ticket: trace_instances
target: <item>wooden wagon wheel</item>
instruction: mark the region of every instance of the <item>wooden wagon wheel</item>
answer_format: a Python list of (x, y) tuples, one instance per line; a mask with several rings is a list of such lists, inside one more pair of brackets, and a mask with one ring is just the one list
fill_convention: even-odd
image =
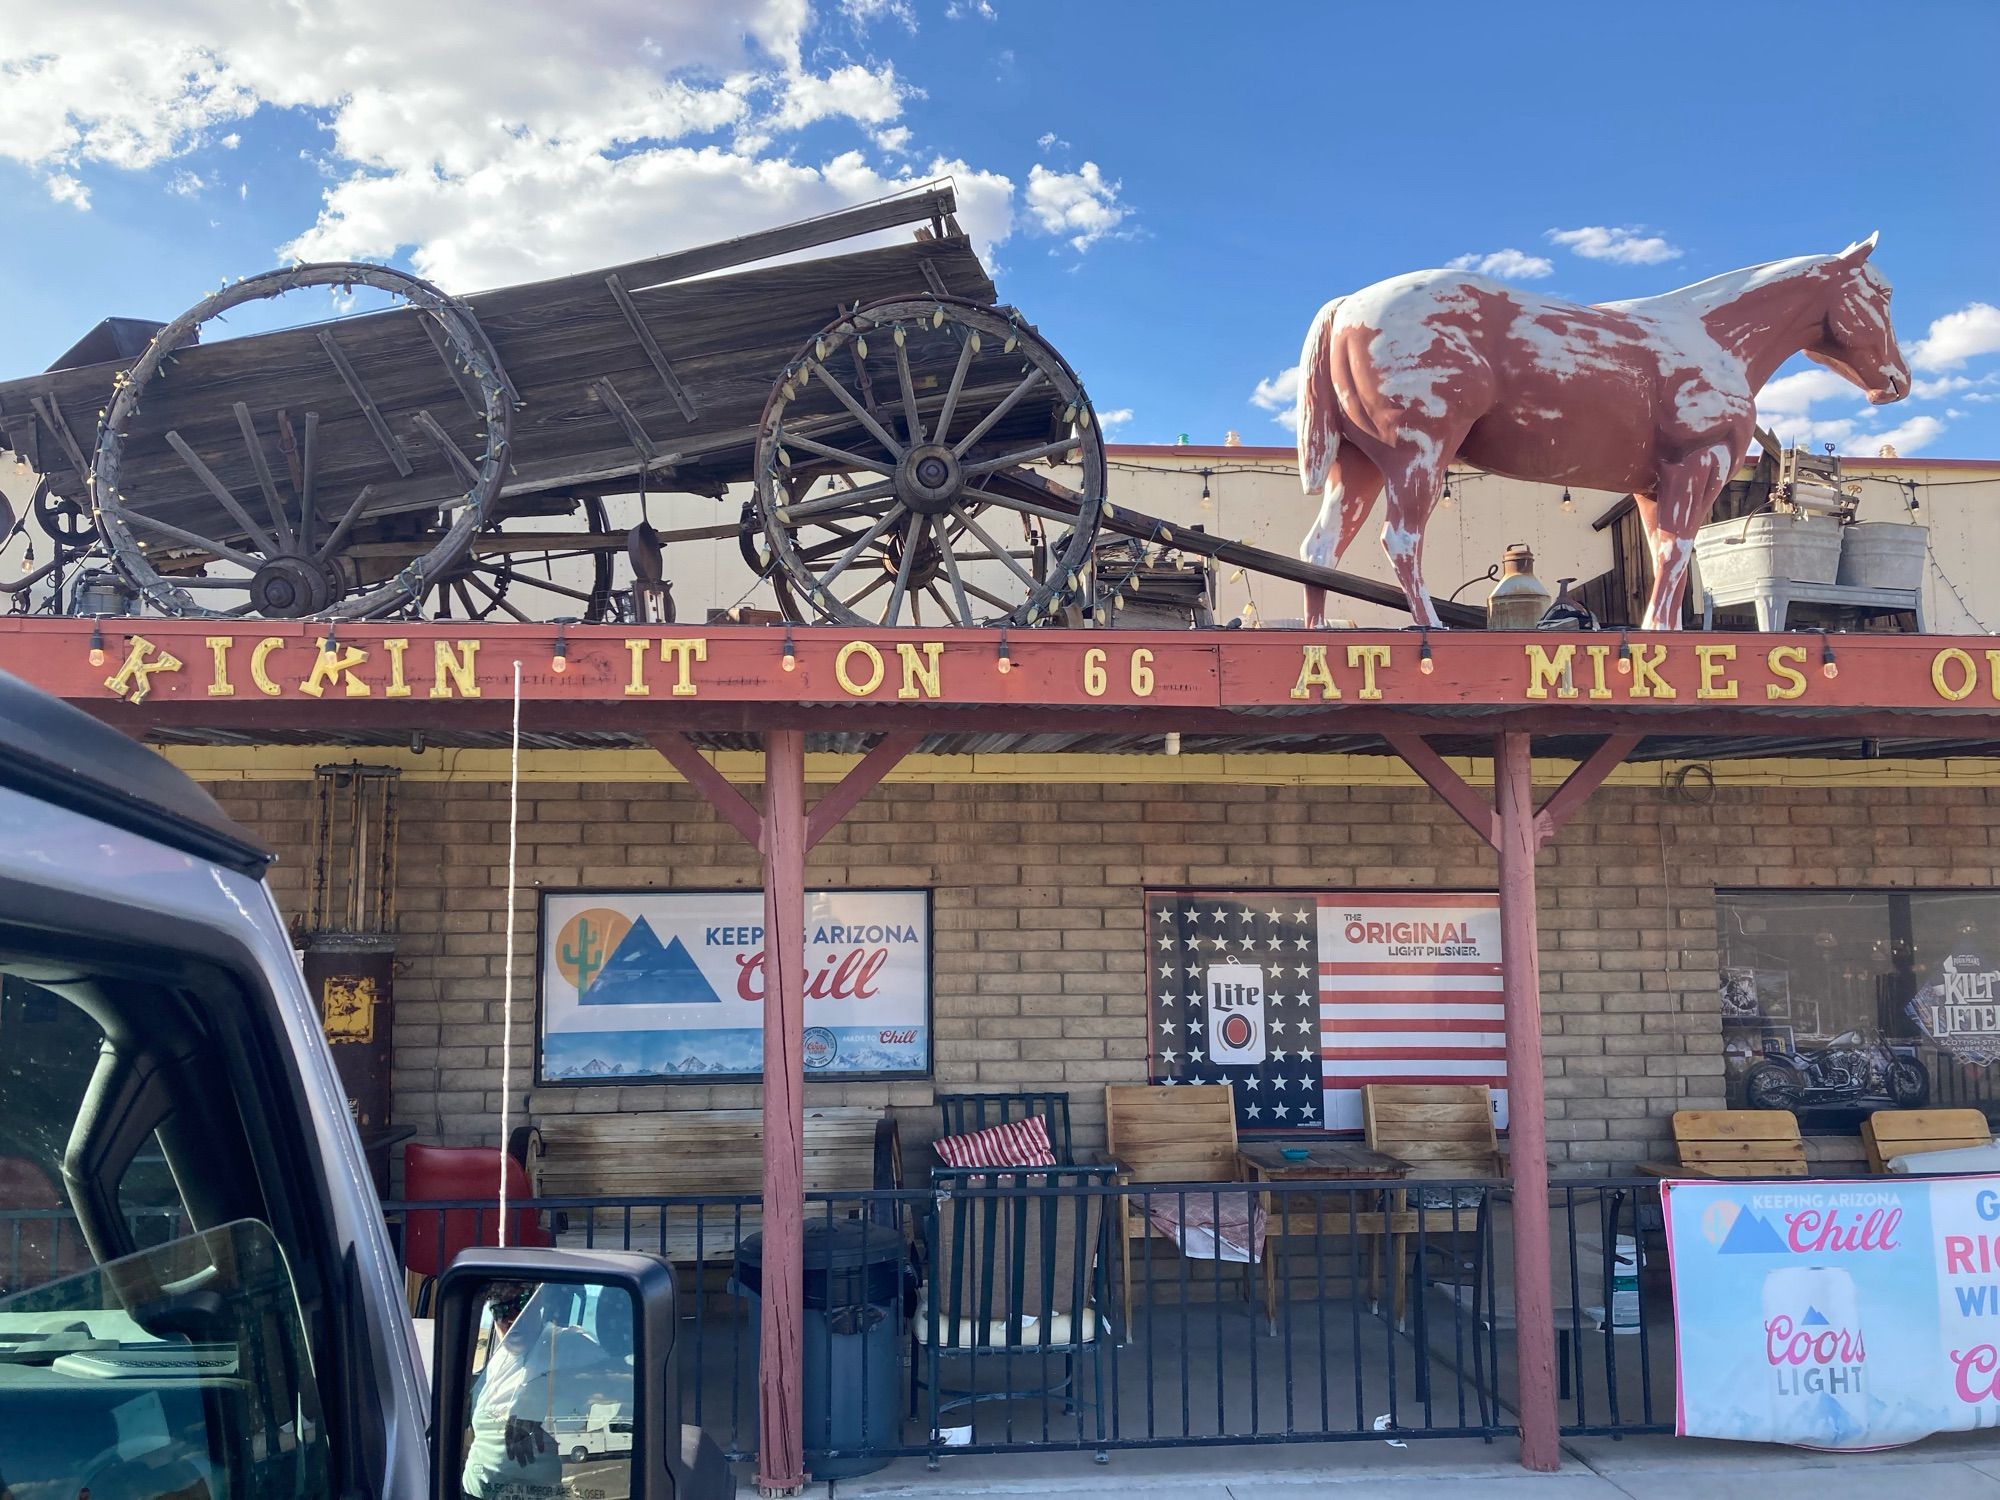
[[(121, 376), (100, 426), (89, 482), (94, 513), (114, 563), (155, 609), (172, 616), (370, 618), (397, 610), (424, 596), (432, 581), (457, 563), (484, 524), (506, 475), (514, 398), (493, 349), (470, 310), (426, 281), (382, 266), (339, 262), (304, 265), (254, 276), (220, 290), (161, 329), (135, 364)], [(247, 404), (235, 404), (235, 418), (257, 474), (263, 513), (255, 516), (176, 432), (164, 438), (219, 508), (203, 529), (173, 525), (146, 512), (141, 499), (121, 491), (120, 472), (131, 421), (162, 368), (203, 323), (234, 307), (312, 286), (348, 289), (362, 285), (388, 293), (437, 326), (441, 354), (460, 373), (441, 388), (478, 393), (485, 448), (475, 461), (451, 447), (448, 455), (466, 489), (437, 507), (449, 519), (425, 550), (387, 577), (372, 580), (342, 557), (342, 547), (368, 510), (369, 487), (338, 498), (339, 510), (323, 510), (316, 480), (318, 412), (305, 412), (298, 468), (273, 463)], [(161, 572), (154, 556), (170, 552), (201, 559), (201, 573)], [(290, 429), (281, 429), (277, 443), (284, 447)]]
[(589, 495), (580, 501), (584, 531), (543, 534), (528, 530), (509, 531), (504, 521), (474, 539), (463, 557), (432, 584), (423, 613), (437, 619), (547, 621), (562, 617), (585, 623), (601, 623), (610, 617), (614, 559), (628, 545), (624, 534), (612, 534), (603, 498)]
[[(1080, 381), (1055, 349), (1010, 313), (944, 296), (875, 302), (829, 324), (789, 365), (769, 398), (760, 424), (755, 473), (757, 507), (788, 614), (847, 624), (1031, 625), (1052, 618), (1080, 584), (1102, 510), (1106, 475), (1101, 435)], [(1028, 469), (1045, 461), (1069, 462), (1082, 476), (1076, 490)], [(1050, 535), (1065, 528), (1068, 540), (1052, 546)]]

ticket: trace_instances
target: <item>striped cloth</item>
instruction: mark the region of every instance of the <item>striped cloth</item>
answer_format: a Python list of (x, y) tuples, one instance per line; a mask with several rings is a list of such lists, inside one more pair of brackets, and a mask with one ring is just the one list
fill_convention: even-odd
[(1052, 1167), (1057, 1165), (1045, 1120), (1040, 1115), (1031, 1115), (1022, 1120), (997, 1125), (963, 1135), (939, 1138), (935, 1143), (936, 1152), (947, 1165), (956, 1168), (1001, 1167)]

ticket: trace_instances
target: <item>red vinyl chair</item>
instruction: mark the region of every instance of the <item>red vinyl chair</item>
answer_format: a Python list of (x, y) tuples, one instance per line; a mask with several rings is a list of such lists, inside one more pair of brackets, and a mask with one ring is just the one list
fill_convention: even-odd
[[(429, 1284), (467, 1247), (498, 1245), (500, 1218), (497, 1205), (498, 1168), (503, 1154), (494, 1148), (429, 1146), (410, 1142), (404, 1149), (404, 1199), (412, 1206), (406, 1210), (403, 1239), (405, 1268), (413, 1283), (413, 1310), (420, 1314), (428, 1299)], [(507, 1242), (511, 1246), (551, 1246), (555, 1241), (533, 1210), (509, 1208)], [(534, 1192), (522, 1162), (509, 1155), (504, 1160), (509, 1201), (531, 1199)], [(482, 1201), (492, 1206), (480, 1209), (466, 1207), (439, 1209), (420, 1207), (424, 1203)]]

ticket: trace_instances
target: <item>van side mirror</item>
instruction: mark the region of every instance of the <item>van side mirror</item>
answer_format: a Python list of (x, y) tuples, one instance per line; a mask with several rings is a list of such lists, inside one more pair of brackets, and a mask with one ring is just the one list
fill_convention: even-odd
[(610, 1500), (732, 1500), (735, 1480), (714, 1441), (680, 1422), (675, 1350), (675, 1286), (670, 1264), (659, 1257), (631, 1252), (477, 1248), (463, 1252), (438, 1281), (432, 1417), (432, 1500), (558, 1500), (584, 1492)]

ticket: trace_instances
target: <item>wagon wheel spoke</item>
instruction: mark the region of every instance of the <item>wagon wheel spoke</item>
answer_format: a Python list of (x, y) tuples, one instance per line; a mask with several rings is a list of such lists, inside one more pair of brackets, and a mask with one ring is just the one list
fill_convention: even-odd
[(841, 601), (851, 609), (862, 600), (892, 583), (893, 577), (889, 572), (883, 571), (862, 588)]
[(902, 513), (901, 507), (890, 510), (878, 519), (868, 532), (854, 542), (838, 561), (821, 576), (820, 582), (822, 586), (827, 586), (857, 558), (865, 547), (886, 532)]
[(894, 482), (884, 481), (810, 501), (781, 506), (778, 519), (787, 523), (824, 514), (834, 514), (894, 494)]
[(468, 576), (467, 582), (487, 598), (491, 605), (498, 608), (516, 620), (523, 623), (532, 623), (530, 616), (511, 603), (485, 581), (474, 574)]
[(967, 589), (953, 549), (953, 539), (947, 535), (941, 518), (933, 518), (932, 523), (945, 569), (958, 605), (957, 618), (960, 623), (972, 624), (973, 615), (967, 596)]
[(787, 448), (795, 447), (820, 457), (832, 460), (855, 468), (888, 476), (895, 472), (894, 462), (877, 459), (823, 443), (794, 431), (782, 431), (779, 436), (780, 445)]
[(883, 446), (894, 459), (900, 460), (906, 450), (881, 425), (825, 368), (818, 360), (808, 358), (805, 364), (836, 398)]
[(262, 558), (137, 511), (126, 511), (120, 508), (120, 517), (126, 524), (138, 527), (169, 540), (177, 541), (190, 548), (205, 551), (253, 572), (263, 565)]
[(925, 529), (926, 518), (913, 512), (909, 517), (903, 538), (903, 547), (897, 570), (894, 588), (881, 622), (884, 627), (892, 627), (895, 623), (908, 586), (908, 580), (918, 549), (918, 539)]
[(965, 587), (968, 594), (985, 602), (1004, 612), (1012, 609), (1012, 603), (974, 584), (967, 582)]
[(981, 487), (970, 492), (995, 505), (1026, 515), (1035, 516), (1069, 525), (1077, 521), (1076, 511), (1065, 511), (1043, 506), (1010, 494)]
[(945, 442), (970, 364), (979, 347), (976, 339), (969, 335), (962, 343), (955, 368), (931, 439), (941, 445)]
[(1030, 392), (1045, 379), (1044, 373), (1037, 367), (1029, 371), (998, 405), (990, 412), (962, 439), (953, 445), (952, 451), (960, 458), (1004, 417)]
[(1038, 582), (1015, 560), (1010, 552), (993, 539), (989, 533), (970, 515), (960, 506), (954, 506), (953, 513), (981, 543), (987, 553), (1001, 562), (1032, 590)]
[(962, 471), (968, 477), (978, 477), (1006, 468), (1018, 467), (1041, 459), (1071, 452), (1077, 447), (1077, 439), (1069, 438), (1041, 445), (966, 465)]
[(925, 442), (923, 423), (919, 411), (903, 332), (899, 328), (893, 337), (898, 380), (907, 427), (907, 443), (913, 447)]

